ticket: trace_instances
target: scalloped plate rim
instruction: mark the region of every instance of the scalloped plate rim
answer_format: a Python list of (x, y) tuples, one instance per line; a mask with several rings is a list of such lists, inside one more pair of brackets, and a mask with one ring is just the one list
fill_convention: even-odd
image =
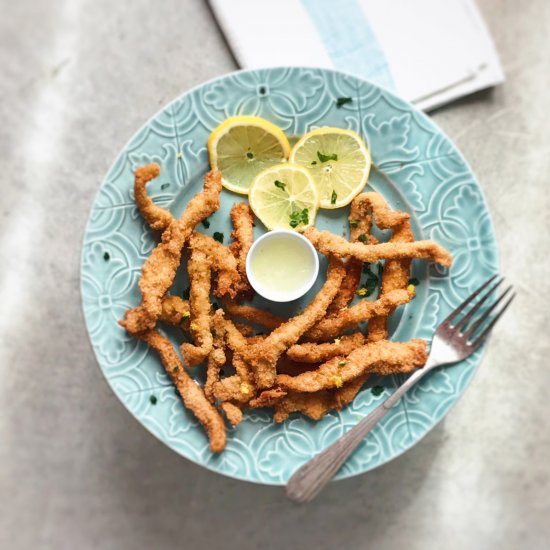
[[(113, 161), (109, 166), (101, 183), (91, 202), (92, 206), (86, 219), (81, 240), (81, 248), (79, 269), (80, 285), (79, 283), (80, 303), (88, 342), (97, 365), (106, 383), (117, 399), (130, 414), (133, 419), (152, 436), (178, 455), (198, 466), (206, 469), (213, 473), (241, 481), (268, 486), (284, 486), (286, 482), (250, 478), (240, 474), (221, 471), (213, 467), (209, 461), (205, 461), (186, 455), (158, 435), (135, 414), (112, 387), (106, 373), (101, 366), (93, 345), (85, 312), (84, 297), (82, 290), (83, 263), (85, 251), (84, 245), (94, 208), (102, 189), (121, 154), (138, 134), (142, 131), (170, 105), (179, 99), (195, 92), (206, 86), (239, 74), (253, 74), (262, 71), (291, 70), (318, 71), (335, 74), (344, 77), (350, 77), (379, 89), (389, 96), (407, 105), (412, 112), (430, 126), (450, 144), (462, 162), (481, 196), (488, 214), (489, 227), (495, 243), (494, 253), (497, 270), (500, 269), (500, 260), (496, 235), (486, 196), (467, 160), (451, 138), (425, 113), (387, 88), (356, 75), (336, 69), (302, 65), (298, 66), (277, 66), (235, 70), (213, 77), (187, 89), (166, 102), (135, 130), (118, 151)], [(469, 387), (487, 351), (488, 342), (482, 346), (471, 375), (459, 394), (457, 394), (447, 411), (422, 434), (390, 456), (373, 465), (359, 471), (345, 472), (331, 482), (339, 481), (365, 474), (383, 466), (400, 457), (420, 442), (440, 424), (454, 408)], [(445, 368), (460, 368), (451, 366)]]

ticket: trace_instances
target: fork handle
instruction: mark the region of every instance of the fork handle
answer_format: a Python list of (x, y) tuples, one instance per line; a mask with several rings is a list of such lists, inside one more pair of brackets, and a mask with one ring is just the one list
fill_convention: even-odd
[(298, 469), (291, 477), (286, 486), (286, 495), (292, 500), (298, 502), (308, 502), (314, 498), (332, 478), (366, 436), (408, 390), (428, 372), (432, 366), (429, 360), (425, 367), (416, 371), (391, 395), (367, 416), (330, 446)]

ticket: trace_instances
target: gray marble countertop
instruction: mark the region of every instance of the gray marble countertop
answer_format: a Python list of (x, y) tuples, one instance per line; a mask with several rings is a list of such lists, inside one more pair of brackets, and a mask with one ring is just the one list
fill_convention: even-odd
[(463, 151), (487, 195), (499, 242), (502, 270), (517, 287), (519, 297), (493, 337), (482, 366), (466, 394), (446, 419), (410, 452), (370, 474), (333, 484), (311, 506), (299, 507), (286, 501), (282, 489), (248, 484), (216, 475), (180, 458), (144, 430), (116, 400), (95, 363), (84, 328), (79, 295), (79, 254), (84, 227), (95, 193), (115, 154), (134, 131), (166, 102), (192, 86), (236, 67), (204, 0), (133, 1), (3, 0), (0, 23), (0, 123), (0, 496), (0, 548), (22, 549), (261, 548), (489, 549), (548, 548), (550, 537), (549, 471), (550, 467), (549, 330), (549, 285), (550, 61), (550, 1), (479, 0), (502, 59), (508, 82), (496, 89), (482, 92), (433, 113), (434, 118)]

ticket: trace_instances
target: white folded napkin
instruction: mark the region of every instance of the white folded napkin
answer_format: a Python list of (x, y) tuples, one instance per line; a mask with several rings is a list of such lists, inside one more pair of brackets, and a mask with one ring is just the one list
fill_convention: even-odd
[(426, 111), (477, 90), (501, 83), (504, 77), (492, 40), (473, 0), (209, 0), (218, 21), (237, 60), (243, 68), (282, 66), (317, 66), (342, 70), (362, 77), (390, 89)]

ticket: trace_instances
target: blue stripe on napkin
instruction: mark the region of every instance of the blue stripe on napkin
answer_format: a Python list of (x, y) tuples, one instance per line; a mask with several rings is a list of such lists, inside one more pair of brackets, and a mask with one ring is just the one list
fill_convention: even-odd
[(328, 54), (336, 69), (352, 73), (372, 81), (391, 90), (395, 88), (392, 76), (384, 54), (364, 14), (356, 0), (300, 0), (319, 33)]

